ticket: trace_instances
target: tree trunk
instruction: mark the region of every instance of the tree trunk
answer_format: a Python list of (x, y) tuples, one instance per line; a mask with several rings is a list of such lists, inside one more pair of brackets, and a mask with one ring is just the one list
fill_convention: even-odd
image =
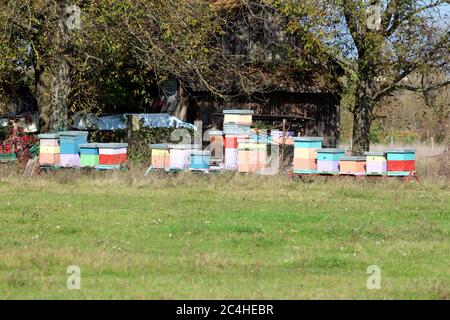
[(68, 118), (69, 98), (71, 87), (71, 83), (69, 66), (64, 54), (69, 46), (70, 32), (66, 24), (66, 15), (67, 1), (62, 1), (56, 4), (59, 18), (57, 30), (55, 34), (46, 36), (52, 37), (52, 45), (54, 54), (43, 61), (40, 61), (39, 65), (35, 64), (35, 82), (36, 98), (40, 115), (40, 128), (42, 132), (54, 132), (68, 129), (69, 123)]
[(187, 121), (187, 118), (189, 110), (189, 98), (187, 94), (185, 89), (181, 86), (180, 86), (178, 92), (179, 90), (179, 96), (177, 108), (175, 114), (176, 117), (183, 121)]
[(352, 150), (352, 154), (359, 156), (364, 155), (364, 152), (369, 151), (370, 145), (370, 132), (372, 121), (372, 115), (374, 104), (373, 100), (371, 98), (371, 93), (367, 82), (364, 82), (358, 86), (355, 102), (355, 106), (353, 112), (353, 131)]
[(71, 84), (69, 72), (69, 68), (63, 56), (59, 57), (55, 57), (55, 60), (52, 64), (52, 66), (38, 72), (36, 82), (36, 96), (39, 108), (41, 131), (46, 132), (54, 132), (68, 129), (68, 112), (69, 96)]

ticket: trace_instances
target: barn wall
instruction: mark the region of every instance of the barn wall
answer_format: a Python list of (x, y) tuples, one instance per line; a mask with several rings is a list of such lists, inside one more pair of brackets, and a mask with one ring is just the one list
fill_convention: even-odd
[[(197, 93), (192, 95), (191, 106), (192, 111), (188, 120), (190, 121), (201, 120), (205, 129), (215, 127), (221, 129), (222, 127), (223, 118), (213, 116), (214, 113), (219, 113), (225, 109), (254, 109), (256, 114), (273, 115), (299, 115), (315, 119), (312, 121), (308, 121), (301, 125), (297, 126), (292, 124), (291, 129), (303, 135), (315, 135), (324, 136), (326, 146), (336, 146), (339, 142), (340, 127), (339, 108), (339, 100), (336, 96), (329, 94), (317, 94), (311, 93), (305, 94), (276, 92), (250, 98), (240, 96), (227, 101), (217, 99), (207, 94)], [(280, 122), (273, 122), (274, 126)]]
[(19, 114), (29, 112), (37, 112), (38, 110), (36, 99), (35, 99), (33, 94), (27, 86), (20, 86), (19, 88), (9, 93), (9, 97), (7, 105), (7, 110), (9, 114)]

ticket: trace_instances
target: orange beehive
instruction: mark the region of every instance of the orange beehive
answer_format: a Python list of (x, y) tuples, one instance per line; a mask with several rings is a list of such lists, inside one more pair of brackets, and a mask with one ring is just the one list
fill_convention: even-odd
[(366, 158), (364, 157), (358, 157), (353, 156), (349, 157), (345, 157), (341, 158), (339, 165), (340, 167), (340, 174), (345, 175), (365, 175), (366, 171)]

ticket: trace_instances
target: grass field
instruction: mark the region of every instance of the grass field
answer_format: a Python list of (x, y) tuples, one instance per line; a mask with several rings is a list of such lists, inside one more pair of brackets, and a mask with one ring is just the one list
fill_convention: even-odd
[[(4, 174), (0, 179), (0, 298), (111, 299), (229, 299), (234, 298), (257, 299), (342, 299), (347, 298), (370, 299), (450, 299), (450, 185), (444, 182), (403, 183), (395, 180), (366, 182), (349, 179), (330, 180), (320, 179), (304, 182), (281, 177), (252, 177), (228, 175), (204, 177), (190, 176), (142, 178), (140, 174), (114, 174), (87, 176), (61, 174), (27, 179)], [(382, 279), (380, 290), (367, 290), (367, 268), (371, 265), (380, 266)], [(81, 269), (81, 290), (68, 290), (66, 268), (77, 264)]]

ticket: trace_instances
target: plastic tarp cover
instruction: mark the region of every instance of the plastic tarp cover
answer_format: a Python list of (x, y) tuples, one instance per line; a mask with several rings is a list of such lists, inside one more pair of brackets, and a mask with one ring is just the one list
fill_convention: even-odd
[(24, 132), (29, 133), (33, 133), (38, 132), (39, 128), (39, 114), (37, 113), (25, 113), (27, 114), (15, 115), (3, 115), (5, 116), (0, 115), (0, 127), (7, 127), (10, 119), (14, 120), (15, 123), (20, 127), (24, 129)]
[(122, 129), (127, 129), (127, 116), (131, 115), (136, 117), (140, 120), (144, 127), (151, 128), (183, 128), (196, 130), (196, 127), (190, 123), (184, 122), (177, 118), (171, 115), (163, 113), (144, 113), (140, 114), (121, 114), (101, 116), (97, 117), (91, 114), (86, 114), (82, 116), (78, 116), (74, 117), (74, 123), (73, 128), (80, 130), (95, 129), (103, 131)]

